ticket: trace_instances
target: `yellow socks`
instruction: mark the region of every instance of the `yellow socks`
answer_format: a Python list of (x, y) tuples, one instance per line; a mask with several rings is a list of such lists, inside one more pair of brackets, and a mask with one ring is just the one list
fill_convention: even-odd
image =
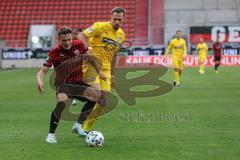
[(202, 75), (204, 72), (204, 65), (202, 64), (200, 64), (200, 68), (199, 71)]
[(178, 85), (180, 82), (180, 76), (179, 71), (174, 71), (174, 75), (175, 81)]
[(103, 107), (102, 107), (98, 104), (96, 104), (94, 108), (93, 109), (93, 110), (88, 117), (84, 124), (83, 129), (85, 131), (90, 131), (97, 118), (98, 118), (100, 117), (102, 113)]

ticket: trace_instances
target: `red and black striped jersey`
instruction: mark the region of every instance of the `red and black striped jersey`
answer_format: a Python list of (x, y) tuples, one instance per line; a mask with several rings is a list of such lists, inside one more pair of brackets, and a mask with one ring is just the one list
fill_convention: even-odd
[(217, 57), (221, 57), (222, 53), (222, 43), (220, 42), (215, 42), (213, 45), (214, 56)]
[(83, 65), (83, 61), (81, 57), (82, 54), (86, 53), (88, 49), (87, 49), (81, 41), (77, 40), (73, 40), (72, 42), (72, 46), (68, 51), (60, 47), (62, 46), (58, 46), (54, 48), (49, 52), (48, 57), (46, 61), (43, 65), (49, 67), (54, 67), (56, 73), (55, 84), (56, 85), (57, 85), (63, 81), (67, 83), (74, 84), (76, 84), (82, 81), (83, 75), (82, 67)]

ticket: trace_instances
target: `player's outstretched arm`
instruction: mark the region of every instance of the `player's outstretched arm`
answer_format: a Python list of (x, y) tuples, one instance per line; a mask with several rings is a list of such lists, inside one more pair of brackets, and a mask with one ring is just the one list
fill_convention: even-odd
[(115, 54), (112, 59), (111, 68), (111, 84), (114, 89), (116, 87), (115, 74), (115, 69), (117, 61), (117, 54)]
[(173, 45), (172, 44), (173, 42), (172, 41), (172, 39), (167, 47), (166, 52), (165, 50), (164, 56), (167, 57), (172, 48)]
[(168, 45), (164, 54), (164, 57), (163, 62), (166, 63), (167, 59), (168, 59), (170, 50), (171, 50), (172, 46), (171, 41), (169, 45)]
[(208, 54), (208, 45), (206, 43), (206, 58)]
[(40, 94), (43, 94), (43, 80), (45, 76), (49, 69), (49, 67), (44, 66), (43, 65), (37, 74), (37, 80), (38, 86), (38, 90)]

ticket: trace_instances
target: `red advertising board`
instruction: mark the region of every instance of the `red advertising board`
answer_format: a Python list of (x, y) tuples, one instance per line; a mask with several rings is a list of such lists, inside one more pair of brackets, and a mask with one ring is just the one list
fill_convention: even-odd
[[(171, 66), (172, 62), (170, 57), (166, 59), (165, 60), (164, 56), (126, 56), (128, 57), (123, 56), (121, 57), (119, 57), (118, 60), (117, 66), (120, 67), (131, 67), (156, 66), (158, 65)], [(222, 56), (221, 64), (224, 66), (240, 66), (240, 56)], [(184, 62), (185, 66), (188, 67), (194, 67), (199, 66), (198, 57), (199, 56), (187, 56), (186, 60)], [(212, 56), (208, 56), (204, 63), (205, 63), (206, 66), (213, 66), (214, 64), (214, 60)]]

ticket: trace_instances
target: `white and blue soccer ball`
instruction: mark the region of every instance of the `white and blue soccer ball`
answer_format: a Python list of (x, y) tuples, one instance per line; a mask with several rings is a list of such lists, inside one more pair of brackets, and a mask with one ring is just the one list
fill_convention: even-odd
[(90, 131), (86, 137), (86, 144), (87, 142), (88, 146), (93, 147), (97, 147), (101, 146), (99, 147), (103, 146), (104, 142), (104, 137), (102, 133), (98, 131), (91, 131), (91, 133)]

